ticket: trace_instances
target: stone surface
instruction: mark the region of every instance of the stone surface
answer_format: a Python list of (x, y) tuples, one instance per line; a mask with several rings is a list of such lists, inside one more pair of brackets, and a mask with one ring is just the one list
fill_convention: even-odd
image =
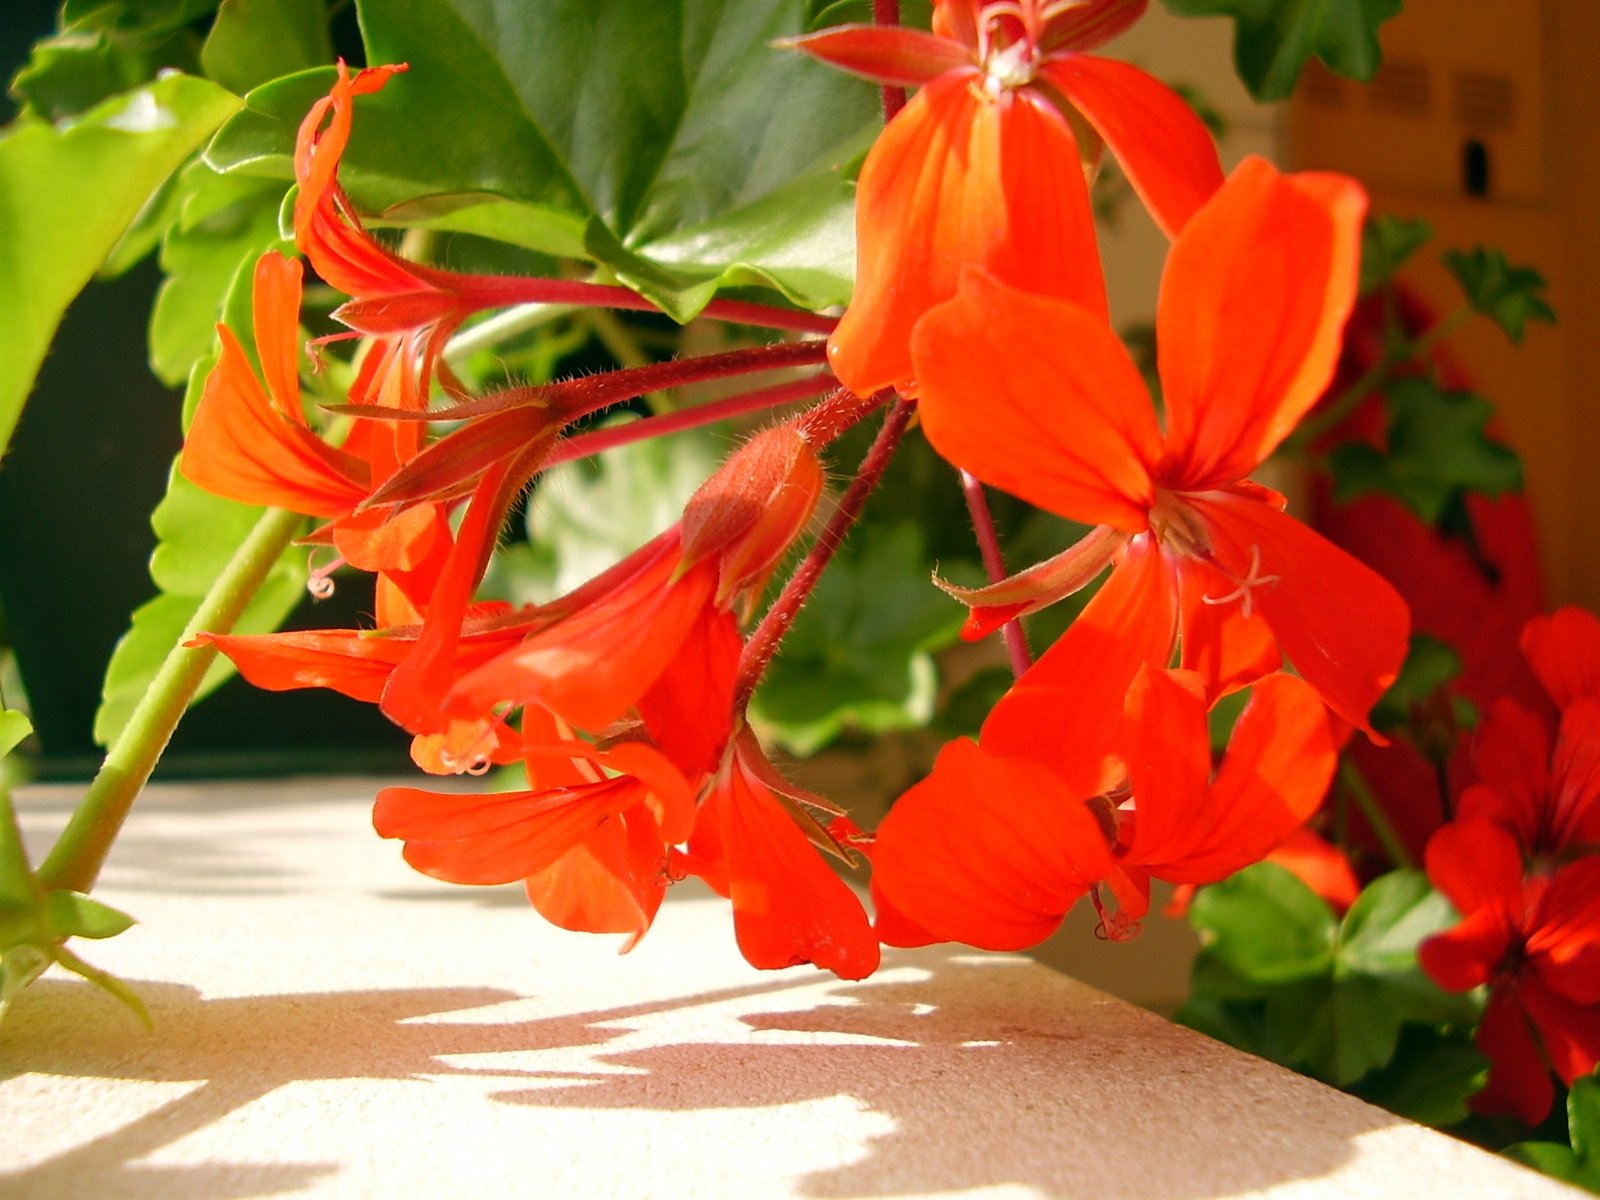
[[(738, 957), (725, 903), (686, 884), (667, 900), (655, 929), (631, 955), (617, 956), (616, 941), (555, 931), (528, 908), (518, 889), (457, 889), (413, 874), (367, 824), (371, 790), (357, 781), (159, 786), (141, 801), (108, 868), (100, 895), (142, 920), (130, 933), (81, 952), (134, 983), (156, 1020), (154, 1034), (88, 984), (51, 973), (25, 993), (0, 1031), (0, 1197), (502, 1196), (570, 1197), (956, 1196), (1163, 1200), (1215, 1197), (1560, 1197), (1579, 1193), (1163, 1021), (1027, 960), (940, 948), (890, 955), (881, 974), (857, 984), (808, 970), (756, 973)], [(33, 787), (16, 798), (35, 837), (64, 822), (72, 791)]]

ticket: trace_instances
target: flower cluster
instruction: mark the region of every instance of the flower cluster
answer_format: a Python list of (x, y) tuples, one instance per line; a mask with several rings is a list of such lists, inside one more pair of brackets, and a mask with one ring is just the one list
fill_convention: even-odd
[[(859, 285), (842, 321), (718, 301), (707, 312), (831, 336), (472, 396), (447, 367), (448, 338), (477, 312), (527, 300), (629, 303), (613, 289), (451, 272), (405, 260), (373, 238), (337, 182), (355, 98), (389, 84), (399, 67), (345, 73), (303, 122), (296, 152), (295, 242), (318, 277), (350, 298), (335, 314), (361, 339), (336, 441), (308, 423), (299, 382), (300, 265), (271, 254), (256, 267), (256, 367), (227, 331), (183, 454), (184, 473), (214, 492), (319, 518), (310, 540), (375, 578), (377, 629), (208, 637), (256, 684), (271, 688), (323, 686), (372, 703), (413, 736), (413, 759), (436, 774), (520, 765), (528, 786), (480, 796), (391, 787), (378, 796), (374, 822), (421, 872), (464, 884), (523, 882), (534, 906), (562, 927), (643, 936), (670, 881), (694, 874), (731, 899), (739, 947), (757, 967), (811, 962), (853, 979), (876, 968), (880, 945), (947, 939), (1010, 949), (1040, 941), (1084, 895), (1099, 908), (1108, 936), (1132, 936), (1156, 879), (1203, 885), (1259, 860), (1294, 835), (1322, 800), (1342, 743), (1397, 674), (1409, 635), (1406, 607), (1378, 576), (1286, 514), (1284, 497), (1249, 479), (1326, 388), (1355, 293), (1364, 194), (1352, 180), (1245, 162), (1225, 181), (1209, 136), (1183, 100), (1137, 69), (1086, 53), (1140, 16), (1144, 0), (936, 0), (932, 32), (848, 25), (794, 41), (795, 48), (892, 86), (918, 85), (864, 160), (858, 187)], [(974, 478), (1094, 529), (1054, 558), (979, 589), (948, 589), (970, 608), (974, 639), (1108, 576), (1079, 618), (994, 707), (976, 740), (953, 741), (872, 836), (780, 774), (748, 728), (744, 706), (793, 617), (915, 415), (937, 453)], [(474, 602), (502, 521), (537, 472), (598, 445), (574, 421), (666, 383), (825, 363), (828, 368), (703, 415), (814, 401), (748, 438), (690, 500), (678, 523), (569, 594), (536, 608)], [(1159, 304), (1161, 415), (1108, 321), (1089, 197), (1103, 147), (1111, 149), (1172, 244)], [(827, 506), (822, 452), (844, 428), (887, 406), (878, 438), (837, 505)], [(824, 860), (857, 851), (872, 859), (876, 922)], [(1219, 765), (1207, 733), (1211, 708), (1250, 690)], [(805, 557), (762, 617), (754, 620), (776, 568), (798, 546)]]
[(1553, 1102), (1552, 1072), (1568, 1085), (1600, 1064), (1600, 690), (1600, 619), (1569, 607), (1527, 623), (1521, 647), (1549, 702), (1537, 711), (1506, 697), (1496, 702), (1473, 739), (1472, 756), (1478, 780), (1462, 793), (1454, 819), (1435, 831), (1426, 848), (1429, 879), (1455, 904), (1463, 919), (1453, 928), (1424, 942), (1419, 953), (1421, 964), (1442, 987), (1459, 992), (1487, 985), (1488, 1003), (1475, 1040), (1492, 1062), (1487, 1085), (1472, 1101), (1479, 1112), (1511, 1114), (1531, 1125), (1543, 1121)]

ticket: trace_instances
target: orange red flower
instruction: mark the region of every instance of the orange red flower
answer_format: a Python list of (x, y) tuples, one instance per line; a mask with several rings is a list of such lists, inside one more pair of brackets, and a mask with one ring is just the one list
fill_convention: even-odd
[(1485, 819), (1451, 822), (1433, 834), (1425, 854), (1429, 878), (1454, 904), (1464, 918), (1456, 927), (1422, 942), (1418, 958), (1425, 971), (1446, 990), (1465, 991), (1487, 984), (1490, 997), (1475, 1039), (1492, 1063), (1485, 1088), (1471, 1099), (1472, 1107), (1486, 1114), (1509, 1113), (1534, 1126), (1546, 1117), (1553, 1101), (1552, 1072), (1568, 1085), (1600, 1063), (1600, 858), (1592, 855), (1552, 873), (1525, 874), (1522, 855), (1512, 834)]
[[(1199, 682), (1191, 673), (1142, 669), (1117, 716), (1108, 757), (1081, 740), (1039, 739), (1025, 754), (959, 739), (944, 747), (930, 775), (899, 798), (881, 825), (873, 849), (874, 883), (893, 911), (879, 932), (894, 941), (902, 921), (913, 922), (912, 942), (923, 933), (991, 949), (1021, 949), (1049, 937), (1078, 898), (1092, 894), (1109, 937), (1129, 937), (1148, 908), (1151, 878), (1182, 884), (1212, 883), (1260, 859), (1302, 825), (1320, 802), (1336, 762), (1337, 740), (1322, 703), (1303, 681), (1278, 673), (1258, 682), (1234, 732), (1222, 764), (1214, 773)], [(1050, 708), (1077, 702), (1069, 688), (1055, 695), (1032, 689), (1019, 701), (1048, 721)], [(1103, 884), (1115, 896), (1119, 911), (1107, 910), (1099, 890)]]
[(1280, 649), (1342, 719), (1365, 728), (1368, 709), (1395, 676), (1407, 646), (1408, 613), (1393, 589), (1373, 572), (1282, 512), (1283, 498), (1247, 479), (1321, 393), (1334, 366), (1341, 324), (1353, 301), (1364, 195), (1354, 181), (1326, 175), (1283, 176), (1261, 159), (1247, 160), (1177, 237), (1164, 276), (1156, 324), (1166, 426), (1162, 430), (1133, 362), (1097, 314), (1059, 299), (1029, 294), (969, 267), (956, 296), (933, 309), (917, 326), (912, 343), (926, 436), (949, 461), (1047, 510), (1104, 528), (1062, 558), (1067, 570), (1037, 568), (1032, 595), (1012, 581), (965, 595), (978, 611), (977, 631), (1081, 587), (1114, 562), (1113, 577), (1083, 616), (1089, 628), (1046, 653), (985, 725), (985, 737), (1022, 745), (1039, 734), (1014, 697), (1030, 688), (1051, 687), (1074, 655), (1093, 654), (1103, 670), (1086, 684), (1095, 699), (1121, 697), (1140, 665), (1164, 666), (1177, 641), (1183, 666), (1201, 675), (1208, 698), (1237, 688), (1276, 667)]
[(1096, 173), (1103, 145), (1109, 146), (1160, 226), (1173, 237), (1223, 180), (1215, 149), (1200, 120), (1177, 94), (1133, 66), (1085, 54), (1136, 21), (1147, 0), (946, 0), (936, 8), (932, 33), (864, 25), (827, 29), (788, 43), (824, 61), (884, 83), (920, 85), (921, 90), (889, 123), (863, 163), (857, 190), (857, 275), (854, 299), (829, 342), (830, 361), (843, 384), (864, 396), (890, 385), (914, 391), (909, 332), (928, 308), (956, 293), (963, 267), (975, 266), (1024, 291), (1065, 299), (1104, 316), (1105, 300), (1086, 177)]

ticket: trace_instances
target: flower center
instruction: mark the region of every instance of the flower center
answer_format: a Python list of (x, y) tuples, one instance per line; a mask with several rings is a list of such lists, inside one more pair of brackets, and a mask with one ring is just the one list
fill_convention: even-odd
[(1263, 572), (1261, 551), (1258, 545), (1249, 546), (1249, 565), (1242, 574), (1223, 565), (1215, 555), (1209, 534), (1199, 516), (1185, 500), (1182, 493), (1158, 487), (1155, 501), (1149, 512), (1149, 523), (1153, 535), (1166, 551), (1202, 560), (1235, 585), (1232, 590), (1220, 595), (1205, 594), (1200, 599), (1207, 605), (1220, 606), (1239, 601), (1243, 617), (1247, 619), (1254, 614), (1253, 589), (1276, 585), (1282, 577)]

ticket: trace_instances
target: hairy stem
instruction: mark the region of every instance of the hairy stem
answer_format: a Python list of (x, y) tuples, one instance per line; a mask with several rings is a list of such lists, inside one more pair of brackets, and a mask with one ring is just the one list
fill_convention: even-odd
[(878, 483), (905, 432), (914, 411), (914, 402), (897, 397), (844, 496), (811, 548), (746, 643), (739, 663), (735, 704), (739, 710), (747, 703), (767, 666), (804, 603), (862, 509), (868, 496)]
[(830, 373), (822, 372), (802, 379), (724, 398), (691, 408), (579, 434), (559, 444), (546, 461), (546, 467), (599, 453), (620, 446), (705, 425), (733, 417), (811, 398), (824, 392), (837, 390), (837, 382)]
[[(886, 84), (881, 86), (882, 105), (886, 122), (894, 118), (907, 102), (906, 89), (900, 86)], [(898, 26), (900, 22), (900, 7), (899, 0), (873, 0), (873, 15), (874, 23), (880, 26)]]
[[(991, 582), (997, 583), (1006, 578), (1006, 570), (997, 534), (981, 481), (965, 470), (960, 470), (962, 488), (979, 546), (986, 573)], [(1013, 619), (1002, 626), (1002, 636), (1015, 678), (1020, 678), (1033, 663), (1019, 619)]]
[(151, 685), (108, 752), (100, 770), (89, 785), (65, 830), (39, 869), (38, 878), (47, 889), (64, 888), (86, 892), (94, 885), (107, 855), (135, 799), (147, 781), (218, 651), (213, 645), (191, 648), (184, 644), (201, 632), (225, 632), (231, 629), (304, 523), (302, 515), (279, 509), (267, 509), (228, 562), (159, 669)]

